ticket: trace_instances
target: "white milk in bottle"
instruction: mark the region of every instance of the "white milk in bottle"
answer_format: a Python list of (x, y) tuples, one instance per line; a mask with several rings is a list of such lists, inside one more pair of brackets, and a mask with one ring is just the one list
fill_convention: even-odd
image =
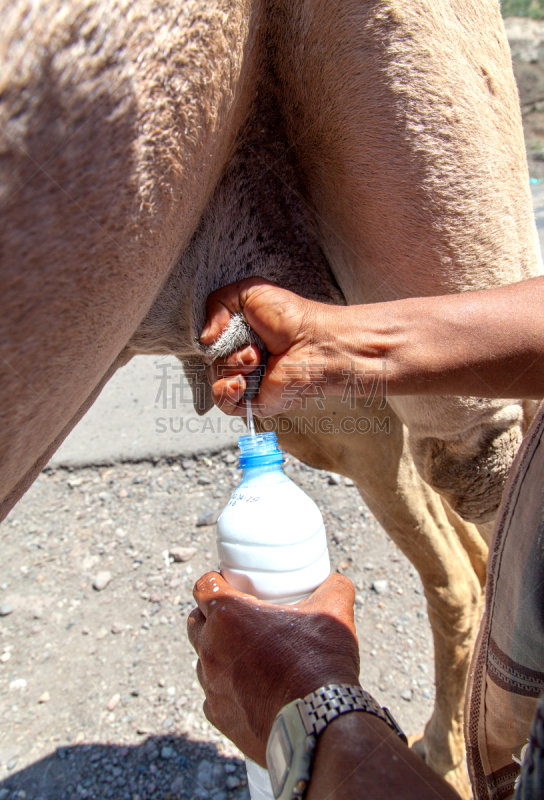
[[(227, 582), (236, 589), (271, 603), (284, 604), (296, 603), (317, 588), (330, 574), (330, 564), (323, 518), (314, 501), (284, 474), (281, 465), (283, 461), (275, 433), (250, 433), (239, 438), (239, 446), (241, 451), (239, 465), (243, 471), (242, 481), (234, 491), (217, 524), (220, 571)], [(274, 798), (267, 771), (248, 759), (246, 763), (251, 800), (270, 800)]]

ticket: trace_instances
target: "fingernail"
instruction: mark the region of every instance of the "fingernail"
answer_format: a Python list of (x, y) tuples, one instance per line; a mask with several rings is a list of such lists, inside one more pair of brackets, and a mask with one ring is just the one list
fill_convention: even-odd
[(255, 355), (253, 349), (250, 347), (248, 347), (242, 351), (239, 356), (242, 363), (245, 364), (252, 364), (255, 360)]
[(205, 338), (209, 336), (211, 327), (209, 323), (206, 323), (205, 327), (204, 328), (201, 333), (200, 337), (201, 339)]
[(242, 376), (239, 375), (232, 378), (228, 381), (229, 388), (233, 391), (238, 391), (244, 388), (244, 381)]

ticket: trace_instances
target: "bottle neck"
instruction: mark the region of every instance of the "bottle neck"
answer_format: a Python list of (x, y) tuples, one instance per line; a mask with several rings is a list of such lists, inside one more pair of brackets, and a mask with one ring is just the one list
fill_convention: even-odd
[(283, 472), (281, 463), (272, 463), (274, 464), (252, 466), (248, 463), (242, 470), (242, 481), (244, 482), (270, 476), (279, 475), (286, 477)]

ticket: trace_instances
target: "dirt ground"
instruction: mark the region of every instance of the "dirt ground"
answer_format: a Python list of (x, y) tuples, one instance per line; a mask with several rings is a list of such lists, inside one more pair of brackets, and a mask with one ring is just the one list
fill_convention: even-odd
[[(199, 515), (222, 508), (239, 479), (234, 452), (175, 463), (120, 464), (111, 468), (45, 471), (1, 526), (2, 560), (0, 574), (0, 704), (0, 800), (73, 800), (77, 798), (133, 800), (176, 800), (180, 798), (247, 798), (244, 767), (239, 752), (207, 723), (201, 709), (203, 696), (195, 675), (196, 658), (185, 635), (186, 617), (193, 605), (191, 591), (195, 579), (216, 564), (214, 526), (197, 526)], [(431, 711), (434, 694), (431, 637), (419, 577), (383, 532), (347, 480), (314, 470), (290, 458), (284, 469), (320, 505), (328, 531), (332, 566), (350, 576), (357, 589), (356, 614), (365, 687), (391, 709), (407, 732), (420, 732)], [(187, 562), (173, 562), (167, 553), (180, 545), (195, 552)], [(111, 580), (100, 592), (92, 587), (97, 575), (110, 572)]]

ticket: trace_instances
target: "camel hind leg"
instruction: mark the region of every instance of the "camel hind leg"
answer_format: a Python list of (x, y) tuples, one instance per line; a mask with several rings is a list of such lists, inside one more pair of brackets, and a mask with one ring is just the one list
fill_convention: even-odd
[[(463, 734), (463, 710), (466, 679), (481, 610), (487, 548), (474, 526), (461, 520), (419, 476), (410, 455), (405, 428), (389, 407), (380, 410), (375, 403), (370, 409), (361, 402), (354, 412), (335, 398), (328, 398), (324, 411), (311, 410), (292, 412), (277, 418), (279, 441), (288, 451), (312, 466), (341, 473), (353, 480), (364, 500), (385, 530), (419, 572), (424, 588), (434, 643), (436, 696), (434, 710), (417, 748), (432, 768), (447, 779), (465, 799), (471, 797), (465, 766), (465, 750)], [(343, 422), (349, 417), (371, 420), (369, 433), (359, 433)]]

